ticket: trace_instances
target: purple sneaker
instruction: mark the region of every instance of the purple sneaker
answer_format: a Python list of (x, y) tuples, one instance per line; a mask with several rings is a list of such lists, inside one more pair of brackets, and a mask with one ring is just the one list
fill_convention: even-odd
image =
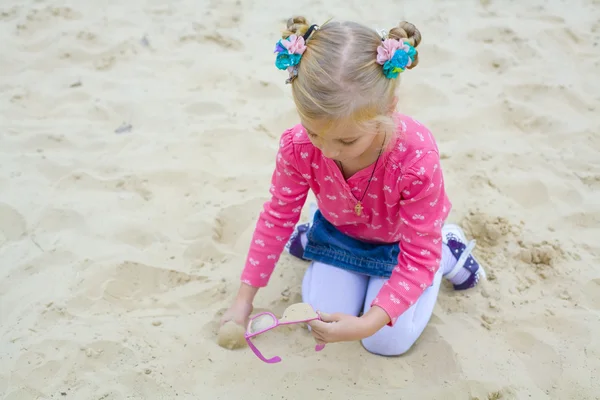
[(285, 250), (286, 250), (293, 256), (306, 261), (311, 261), (303, 257), (304, 251), (304, 246), (302, 242), (302, 238), (310, 228), (311, 224), (314, 219), (314, 215), (318, 209), (317, 204), (313, 202), (309, 207), (309, 220), (310, 222), (302, 224), (296, 226), (296, 228), (288, 241), (285, 246)]
[(462, 283), (453, 285), (455, 290), (464, 290), (472, 288), (476, 286), (481, 278), (486, 279), (485, 271), (472, 254), (472, 251), (475, 246), (475, 239), (468, 242), (464, 233), (459, 226), (452, 224), (445, 224), (442, 230), (443, 241), (448, 247), (457, 261), (452, 271), (445, 275), (445, 279), (450, 279), (456, 275), (463, 267), (470, 272), (470, 276)]
[(303, 260), (309, 261), (303, 257), (304, 251), (304, 247), (302, 243), (302, 235), (306, 233), (310, 227), (310, 223), (304, 223), (306, 224), (297, 225), (296, 228), (288, 241), (285, 246), (285, 250), (286, 250), (293, 256)]

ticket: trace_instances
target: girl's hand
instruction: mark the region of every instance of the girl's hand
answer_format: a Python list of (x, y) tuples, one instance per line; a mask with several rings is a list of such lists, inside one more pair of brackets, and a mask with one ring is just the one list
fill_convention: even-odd
[(253, 287), (242, 282), (241, 284), (233, 304), (225, 313), (221, 319), (220, 323), (223, 325), (228, 321), (232, 321), (246, 328), (249, 317), (253, 310), (253, 301), (258, 289), (257, 287)]
[(225, 312), (220, 321), (220, 325), (222, 325), (229, 321), (232, 321), (245, 328), (246, 328), (249, 317), (253, 310), (253, 306), (251, 302), (243, 300), (236, 299), (231, 307)]
[(321, 320), (315, 320), (308, 323), (311, 327), (311, 332), (318, 344), (360, 340), (368, 336), (368, 327), (364, 320), (358, 317), (341, 313), (328, 314), (320, 312)]
[(351, 315), (340, 313), (329, 314), (323, 313), (319, 313), (322, 319), (309, 322), (311, 329), (313, 335), (318, 344), (360, 340), (371, 336), (388, 324), (390, 320), (388, 314), (381, 308), (376, 306), (371, 308), (361, 317), (356, 317)]

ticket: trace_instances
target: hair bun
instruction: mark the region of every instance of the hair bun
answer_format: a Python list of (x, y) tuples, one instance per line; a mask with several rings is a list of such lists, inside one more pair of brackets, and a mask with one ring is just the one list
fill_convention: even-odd
[(421, 36), (420, 32), (415, 25), (411, 23), (406, 21), (402, 21), (398, 26), (391, 29), (389, 33), (389, 38), (398, 40), (403, 39), (408, 39), (408, 41), (413, 47), (417, 47), (421, 41)]
[[(392, 28), (389, 32), (388, 37), (391, 39), (401, 40), (403, 39), (415, 48), (420, 44), (422, 38), (420, 32), (415, 25), (411, 23), (406, 21), (401, 21), (397, 27)], [(414, 60), (409, 68), (411, 69), (417, 66), (418, 62), (418, 51)]]
[(284, 39), (294, 34), (298, 36), (303, 36), (308, 30), (310, 26), (307, 19), (301, 16), (296, 16), (288, 19), (287, 24), (287, 29), (283, 31), (282, 36)]

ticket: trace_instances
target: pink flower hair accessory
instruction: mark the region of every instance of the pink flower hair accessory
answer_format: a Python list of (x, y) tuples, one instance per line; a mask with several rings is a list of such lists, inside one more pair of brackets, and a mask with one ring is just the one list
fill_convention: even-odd
[[(384, 65), (388, 61), (392, 59), (394, 55), (397, 50), (402, 50), (409, 54), (411, 47), (408, 43), (403, 41), (394, 39), (388, 39), (390, 38), (383, 40), (381, 45), (377, 49), (377, 61), (380, 65)], [(407, 67), (411, 65), (411, 61), (408, 61)]]
[(286, 48), (289, 54), (298, 54), (302, 55), (306, 49), (305, 41), (303, 37), (293, 34), (288, 37), (287, 40), (282, 41), (282, 45)]
[(378, 46), (377, 51), (377, 62), (383, 66), (383, 74), (389, 79), (394, 79), (398, 77), (398, 75), (410, 67), (415, 60), (417, 53), (414, 47), (402, 39), (398, 40), (389, 38), (382, 41), (381, 45)]
[(287, 70), (289, 74), (289, 78), (285, 82), (290, 83), (298, 76), (298, 65), (303, 55), (307, 48), (306, 43), (314, 31), (318, 29), (318, 25), (312, 24), (303, 36), (293, 34), (285, 38), (278, 41), (275, 46), (274, 53), (277, 54), (275, 62), (276, 67), (281, 70)]

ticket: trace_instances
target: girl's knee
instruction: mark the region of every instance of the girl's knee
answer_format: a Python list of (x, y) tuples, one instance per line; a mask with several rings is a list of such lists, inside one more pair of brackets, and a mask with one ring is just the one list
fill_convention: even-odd
[(302, 297), (303, 301), (311, 305), (314, 309), (322, 312), (331, 313), (339, 312), (352, 315), (358, 315), (363, 305), (368, 279), (368, 277), (320, 263), (314, 262), (308, 268), (303, 279), (302, 288)]
[(399, 340), (396, 338), (388, 338), (388, 340), (384, 337), (377, 337), (377, 333), (376, 335), (363, 339), (361, 342), (364, 348), (370, 353), (383, 356), (399, 356), (408, 352), (415, 342), (414, 340), (407, 340), (407, 337), (403, 340)]

